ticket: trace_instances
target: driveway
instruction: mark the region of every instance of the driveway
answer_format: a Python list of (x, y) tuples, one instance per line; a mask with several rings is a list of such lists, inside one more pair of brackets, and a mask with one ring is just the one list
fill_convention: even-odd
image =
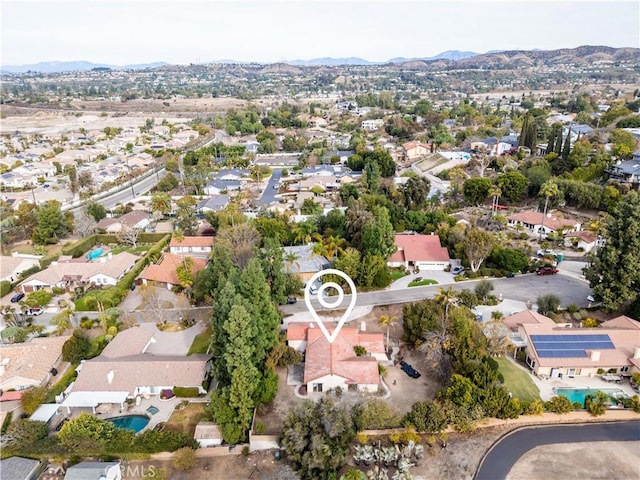
[(407, 275), (395, 281), (390, 285), (389, 290), (396, 290), (408, 288), (409, 283), (417, 278), (428, 279), (432, 279), (438, 282), (439, 285), (446, 284), (452, 284), (456, 283), (452, 274), (448, 272), (435, 270), (433, 271), (423, 271), (419, 273)]
[(203, 323), (199, 323), (188, 329), (176, 332), (162, 332), (152, 323), (142, 323), (141, 327), (153, 332), (156, 342), (151, 344), (145, 352), (157, 355), (185, 356), (191, 346), (196, 335), (203, 331), (205, 327)]

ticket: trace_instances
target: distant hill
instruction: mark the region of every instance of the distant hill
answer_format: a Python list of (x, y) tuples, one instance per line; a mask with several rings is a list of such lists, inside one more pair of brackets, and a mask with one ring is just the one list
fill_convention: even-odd
[(53, 61), (51, 62), (42, 62), (34, 64), (18, 65), (8, 65), (0, 67), (0, 71), (7, 73), (23, 73), (29, 71), (47, 73), (54, 73), (72, 71), (83, 71), (97, 69), (128, 70), (137, 70), (157, 67), (167, 65), (167, 62), (158, 62), (143, 64), (134, 64), (121, 66), (98, 63), (94, 63), (86, 61), (69, 61), (67, 62)]
[(374, 65), (382, 62), (372, 62), (358, 57), (338, 58), (324, 57), (322, 58), (317, 58), (306, 60), (295, 60), (284, 62), (290, 65), (299, 66), (327, 66), (350, 65)]

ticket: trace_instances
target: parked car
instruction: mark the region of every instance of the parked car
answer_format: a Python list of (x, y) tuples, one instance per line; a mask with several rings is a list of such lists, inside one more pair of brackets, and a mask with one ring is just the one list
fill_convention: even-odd
[(515, 277), (515, 273), (509, 272), (511, 273), (507, 273), (506, 276), (506, 278), (513, 278)]
[(461, 266), (456, 266), (451, 269), (451, 273), (454, 275), (458, 275), (462, 274), (465, 270), (465, 267)]
[(13, 303), (16, 303), (23, 299), (25, 296), (25, 294), (21, 292), (16, 294), (9, 300)]
[(25, 312), (25, 315), (32, 316), (38, 316), (45, 312), (44, 311), (43, 308), (39, 307), (30, 307), (32, 308), (27, 308)]
[(546, 275), (557, 274), (559, 270), (551, 266), (542, 266), (544, 267), (539, 267), (536, 271), (537, 276), (538, 275)]
[(555, 251), (550, 249), (545, 249), (543, 250), (538, 250), (537, 252), (537, 256), (539, 257), (543, 257), (546, 255), (556, 256), (557, 255)]

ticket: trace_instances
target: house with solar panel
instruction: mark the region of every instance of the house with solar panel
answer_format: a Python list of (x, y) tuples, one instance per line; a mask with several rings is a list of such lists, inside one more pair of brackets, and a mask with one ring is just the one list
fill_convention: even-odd
[(526, 363), (537, 376), (556, 378), (612, 374), (626, 377), (635, 372), (640, 372), (640, 323), (624, 315), (605, 322), (598, 328), (587, 328), (575, 329), (557, 324), (551, 319), (537, 313), (527, 310), (512, 315), (504, 319), (504, 324), (509, 328), (513, 345), (518, 349), (524, 350), (526, 354)]

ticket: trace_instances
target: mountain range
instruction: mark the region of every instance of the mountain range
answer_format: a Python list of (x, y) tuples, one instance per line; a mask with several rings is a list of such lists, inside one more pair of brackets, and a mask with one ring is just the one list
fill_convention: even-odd
[[(374, 62), (356, 57), (333, 58), (329, 57), (269, 63), (251, 62), (242, 62), (231, 60), (219, 60), (203, 63), (207, 64), (229, 64), (246, 65), (250, 63), (264, 65), (267, 70), (275, 69), (279, 71), (287, 68), (324, 66), (328, 67), (365, 65), (391, 65), (399, 68), (420, 69), (430, 70), (448, 68), (474, 69), (495, 68), (507, 69), (512, 68), (523, 68), (542, 65), (557, 65), (562, 64), (585, 65), (603, 63), (628, 62), (636, 65), (640, 56), (640, 49), (623, 47), (593, 46), (585, 46), (552, 50), (519, 50), (509, 51), (493, 50), (482, 54), (469, 51), (450, 50), (431, 57), (421, 57), (413, 58), (397, 57), (384, 62)], [(119, 66), (81, 61), (72, 62), (42, 62), (36, 64), (0, 67), (1, 73), (22, 73), (30, 71), (34, 72), (51, 73), (70, 71), (83, 71), (97, 69), (130, 70), (147, 69), (171, 65), (165, 62), (160, 62)]]

